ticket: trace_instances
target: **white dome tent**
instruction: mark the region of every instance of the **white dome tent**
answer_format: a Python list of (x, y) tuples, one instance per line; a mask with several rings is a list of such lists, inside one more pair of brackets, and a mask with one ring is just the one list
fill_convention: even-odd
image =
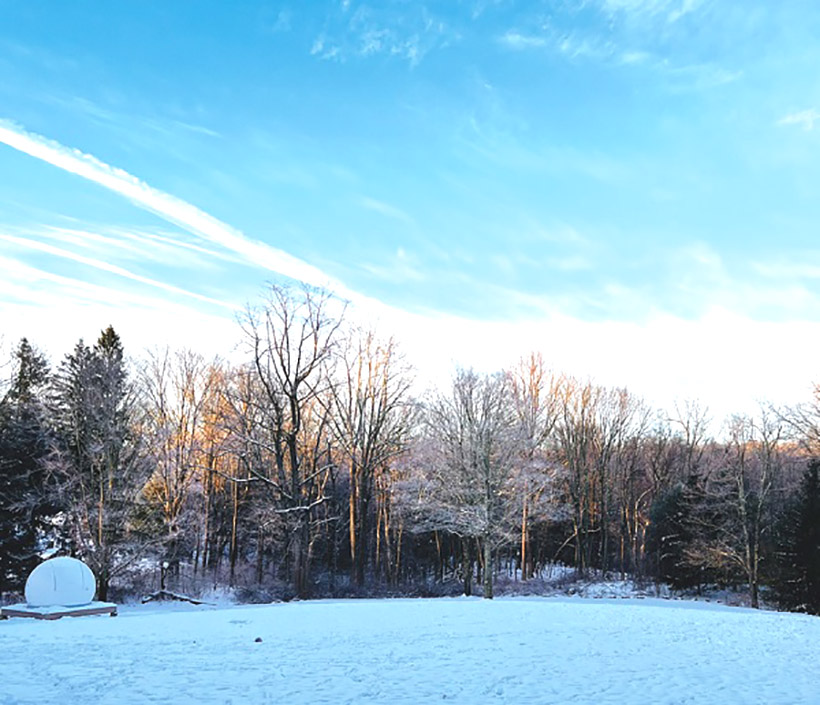
[(96, 579), (90, 568), (80, 560), (68, 557), (60, 557), (47, 560), (36, 567), (29, 576), (25, 586), (25, 604), (0, 608), (0, 617), (18, 616), (45, 619), (57, 619), (63, 616), (79, 616), (95, 614), (108, 614), (115, 617), (117, 611), (114, 603), (93, 602), (96, 586)]
[(31, 607), (46, 607), (56, 605), (75, 607), (91, 603), (96, 589), (96, 580), (90, 568), (80, 560), (68, 557), (60, 557), (44, 561), (32, 571), (27, 580), (25, 587), (25, 596), (27, 604)]

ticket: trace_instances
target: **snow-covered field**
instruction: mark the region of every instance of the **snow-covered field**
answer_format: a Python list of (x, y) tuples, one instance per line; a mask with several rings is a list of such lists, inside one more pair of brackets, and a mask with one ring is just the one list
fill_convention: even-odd
[(124, 607), (118, 618), (90, 617), (47, 622), (13, 619), (0, 624), (0, 704), (193, 703), (199, 704), (310, 703), (512, 703), (669, 704), (674, 703), (795, 705), (820, 703), (820, 618), (675, 601), (562, 598), (519, 598), (490, 601), (464, 598), (425, 600), (321, 601), (272, 605), (210, 608), (176, 605)]

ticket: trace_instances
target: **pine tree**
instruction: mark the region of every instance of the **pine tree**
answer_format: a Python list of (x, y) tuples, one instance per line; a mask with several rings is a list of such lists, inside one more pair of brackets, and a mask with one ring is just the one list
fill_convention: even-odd
[(14, 371), (10, 388), (7, 395), (7, 401), (19, 404), (25, 404), (33, 402), (38, 396), (38, 392), (42, 391), (48, 379), (49, 371), (47, 362), (42, 354), (31, 346), (28, 340), (24, 336), (14, 354)]
[(81, 340), (62, 363), (55, 377), (54, 400), (56, 425), (61, 441), (61, 448), (54, 466), (59, 482), (61, 495), (68, 508), (71, 549), (92, 566), (98, 581), (99, 599), (106, 600), (111, 579), (128, 564), (141, 547), (141, 537), (134, 522), (141, 491), (147, 478), (147, 468), (140, 451), (138, 435), (134, 433), (137, 405), (128, 379), (121, 342), (113, 327), (108, 327), (91, 350)]
[(677, 589), (691, 588), (699, 584), (700, 572), (692, 567), (686, 559), (687, 551), (693, 541), (692, 522), (692, 504), (693, 490), (681, 483), (659, 495), (653, 504), (650, 513), (650, 522), (647, 534), (647, 554), (652, 557), (653, 567), (657, 578)]
[(53, 511), (45, 497), (45, 476), (43, 463), (48, 453), (50, 441), (47, 425), (44, 393), (49, 373), (46, 359), (23, 338), (14, 354), (13, 361), (14, 372), (8, 392), (0, 402), (0, 592), (20, 589), (30, 571), (38, 561), (38, 544), (45, 516)]
[(815, 458), (809, 462), (803, 477), (800, 488), (791, 505), (784, 514), (780, 523), (778, 554), (779, 575), (776, 581), (775, 590), (781, 604), (790, 609), (820, 615), (820, 459)]

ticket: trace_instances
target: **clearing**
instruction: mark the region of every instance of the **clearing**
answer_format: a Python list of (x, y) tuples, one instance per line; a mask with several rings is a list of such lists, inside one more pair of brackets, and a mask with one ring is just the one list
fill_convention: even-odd
[(61, 703), (287, 704), (320, 703), (561, 703), (656, 705), (678, 703), (820, 705), (820, 669), (816, 666), (820, 639), (820, 618), (683, 601), (567, 598), (453, 599), (448, 598), (312, 602), (215, 608), (174, 605), (124, 606), (119, 617), (65, 618), (55, 622), (16, 619), (0, 622), (0, 701), (3, 705)]

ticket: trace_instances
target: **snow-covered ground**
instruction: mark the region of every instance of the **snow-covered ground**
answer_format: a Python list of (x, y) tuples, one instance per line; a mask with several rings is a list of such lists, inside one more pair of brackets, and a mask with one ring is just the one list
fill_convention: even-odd
[(207, 608), (184, 605), (147, 605), (121, 608), (119, 617), (87, 617), (50, 622), (16, 619), (0, 622), (0, 704), (177, 703), (182, 704), (331, 703), (572, 703), (609, 704), (820, 704), (820, 618), (694, 603), (648, 599), (517, 598), (489, 601), (463, 599), (323, 601), (257, 606)]

